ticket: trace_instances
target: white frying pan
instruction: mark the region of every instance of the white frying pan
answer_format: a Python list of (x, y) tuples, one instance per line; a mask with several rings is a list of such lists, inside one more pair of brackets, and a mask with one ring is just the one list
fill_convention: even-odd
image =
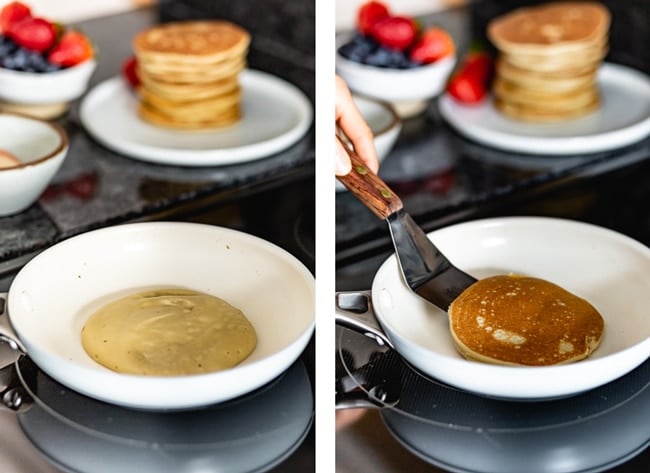
[[(151, 222), (114, 226), (76, 236), (53, 246), (35, 257), (17, 274), (9, 290), (7, 308), (10, 326), (4, 322), (4, 336), (16, 342), (41, 369), (62, 384), (91, 397), (119, 405), (144, 409), (185, 409), (221, 402), (254, 390), (284, 372), (301, 353), (310, 339), (314, 326), (314, 277), (295, 257), (269, 242), (241, 232), (203, 224), (160, 222)], [(127, 293), (155, 286), (180, 286), (208, 293), (222, 298), (242, 310), (254, 325), (258, 338), (258, 345), (251, 355), (239, 365), (229, 370), (199, 375), (171, 377), (154, 377), (120, 374), (103, 367), (90, 358), (83, 349), (80, 338), (81, 328), (94, 310), (109, 300)]]
[[(590, 301), (605, 318), (605, 331), (601, 344), (588, 359), (571, 364), (547, 367), (518, 367), (500, 366), (465, 360), (455, 349), (449, 331), (447, 314), (419, 297), (409, 289), (403, 281), (394, 255), (387, 259), (374, 277), (371, 293), (372, 309), (383, 333), (377, 333), (407, 361), (423, 373), (453, 386), (485, 396), (521, 400), (537, 400), (569, 396), (600, 386), (625, 374), (639, 365), (650, 356), (650, 249), (636, 241), (613, 231), (587, 224), (566, 220), (547, 218), (512, 217), (480, 220), (455, 225), (432, 232), (428, 236), (453, 264), (478, 278), (496, 274), (520, 273), (547, 279)], [(356, 323), (365, 333), (372, 329), (372, 321), (356, 320), (355, 313), (338, 311), (338, 322), (349, 326)]]

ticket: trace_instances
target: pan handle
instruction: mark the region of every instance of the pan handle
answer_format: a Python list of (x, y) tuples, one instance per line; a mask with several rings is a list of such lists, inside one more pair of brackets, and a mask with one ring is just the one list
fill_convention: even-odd
[[(399, 401), (399, 389), (396, 390), (394, 384), (387, 389), (388, 372), (379, 377), (365, 373), (365, 367), (361, 367), (354, 373), (345, 374), (336, 380), (336, 387), (335, 404), (337, 410), (352, 408), (365, 408), (380, 409), (394, 404)], [(336, 323), (372, 339), (380, 346), (386, 346), (394, 350), (394, 346), (382, 329), (373, 311), (370, 291), (336, 292)], [(397, 353), (391, 350), (385, 353)], [(385, 354), (378, 358), (385, 359)]]
[(33, 399), (23, 386), (17, 372), (16, 363), (11, 363), (0, 370), (0, 408), (19, 413), (25, 412), (31, 408), (34, 403)]
[(375, 340), (379, 345), (394, 348), (392, 343), (384, 332), (375, 316), (372, 306), (370, 291), (352, 291), (348, 292), (336, 292), (336, 311), (335, 320), (337, 324), (353, 330)]
[(20, 342), (9, 321), (7, 305), (7, 293), (0, 293), (0, 340), (8, 344), (12, 350), (21, 352), (21, 354), (26, 354), (26, 350), (22, 343)]

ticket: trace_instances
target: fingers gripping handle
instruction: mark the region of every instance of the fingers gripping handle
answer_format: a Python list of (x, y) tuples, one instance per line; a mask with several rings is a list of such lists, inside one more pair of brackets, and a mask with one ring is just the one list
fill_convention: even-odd
[(402, 203), (399, 197), (388, 187), (386, 183), (367, 167), (365, 163), (337, 136), (336, 138), (347, 152), (350, 158), (352, 165), (352, 170), (347, 174), (343, 176), (337, 176), (340, 182), (380, 219), (385, 220), (389, 215), (402, 208)]

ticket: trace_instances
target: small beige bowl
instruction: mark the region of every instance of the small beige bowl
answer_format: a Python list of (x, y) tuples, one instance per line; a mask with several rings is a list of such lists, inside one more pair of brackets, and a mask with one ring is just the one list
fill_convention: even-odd
[(58, 125), (42, 120), (16, 114), (0, 113), (0, 149), (14, 156), (21, 163), (12, 167), (6, 167), (0, 168), (0, 217), (18, 213), (26, 209), (37, 200), (61, 165), (66, 155), (68, 148), (68, 138), (66, 132)]
[(57, 71), (44, 73), (37, 73), (16, 71), (0, 67), (0, 110), (10, 112), (17, 112), (40, 118), (53, 118), (60, 115), (66, 111), (69, 103), (84, 94), (88, 87), (89, 81), (96, 67), (96, 63), (92, 58), (75, 66)]
[(356, 93), (391, 103), (399, 115), (404, 118), (415, 115), (423, 111), (430, 100), (438, 95), (444, 90), (449, 76), (453, 70), (456, 63), (456, 55), (443, 58), (433, 63), (409, 69), (395, 69), (372, 66), (349, 60), (338, 53), (338, 48), (350, 39), (348, 35), (338, 35), (337, 40), (337, 51), (335, 60), (336, 72), (344, 79), (351, 90)]

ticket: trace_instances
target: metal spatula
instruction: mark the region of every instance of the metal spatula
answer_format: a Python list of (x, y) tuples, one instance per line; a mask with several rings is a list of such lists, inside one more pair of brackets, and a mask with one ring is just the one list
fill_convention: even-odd
[(474, 283), (476, 279), (457, 268), (444, 256), (403, 208), (402, 201), (388, 186), (361, 161), (359, 157), (344, 144), (352, 162), (352, 170), (346, 176), (337, 176), (340, 182), (377, 216), (388, 222), (391, 236), (403, 277), (409, 287), (420, 296), (438, 307), (446, 311), (453, 300), (466, 288)]

